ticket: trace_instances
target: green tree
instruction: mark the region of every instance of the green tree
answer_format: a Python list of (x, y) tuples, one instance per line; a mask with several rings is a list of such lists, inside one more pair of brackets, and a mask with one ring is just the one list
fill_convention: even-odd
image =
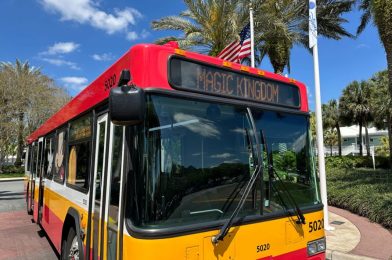
[(69, 98), (67, 94), (61, 89), (54, 85), (53, 80), (44, 75), (39, 68), (30, 66), (29, 61), (23, 62), (16, 60), (15, 64), (0, 62), (1, 85), (4, 94), (3, 98), (6, 102), (0, 104), (0, 110), (5, 109), (11, 119), (8, 124), (9, 134), (12, 130), (17, 133), (16, 142), (14, 138), (12, 143), (16, 143), (17, 149), (15, 165), (21, 165), (21, 159), (23, 151), (24, 143), (26, 136), (34, 130), (52, 114), (60, 108)]
[(177, 37), (171, 36), (162, 38), (157, 40), (158, 45), (174, 40), (178, 42), (181, 48), (187, 49), (192, 48), (202, 53), (215, 56), (227, 45), (237, 37), (243, 26), (247, 25), (248, 11), (247, 6), (244, 6), (243, 1), (235, 0), (210, 0), (206, 1), (200, 0), (184, 0), (187, 10), (180, 13), (180, 16), (168, 16), (152, 22), (152, 28), (155, 30), (174, 30), (182, 32), (182, 36)]
[[(379, 35), (382, 43), (385, 49), (388, 69), (388, 82), (389, 96), (392, 100), (392, 26), (391, 28), (392, 20), (392, 1), (388, 0), (357, 0), (360, 2), (359, 9), (363, 11), (360, 24), (357, 30), (357, 34), (360, 34), (365, 28), (367, 24), (371, 21), (373, 21), (378, 30)], [(391, 129), (391, 126), (387, 127)], [(392, 122), (389, 123), (392, 124)]]
[[(286, 66), (290, 73), (290, 59), (291, 49), (296, 45), (301, 45), (308, 49), (308, 33), (309, 29), (308, 24), (309, 17), (308, 16), (308, 1), (278, 0), (268, 0), (262, 1), (261, 8), (255, 9), (255, 44), (260, 51), (261, 57), (268, 56), (274, 69), (274, 73), (282, 74)], [(343, 24), (348, 21), (341, 16), (351, 10), (355, 0), (317, 0), (317, 11), (318, 35), (331, 39), (339, 40), (343, 37), (352, 37), (354, 36), (344, 29)]]
[(349, 125), (354, 123), (359, 125), (360, 152), (360, 155), (363, 155), (363, 151), (362, 147), (363, 143), (362, 127), (365, 127), (366, 132), (367, 148), (367, 155), (370, 156), (369, 139), (367, 133), (367, 125), (371, 118), (370, 107), (369, 103), (370, 95), (370, 89), (369, 84), (365, 81), (357, 82), (359, 81), (353, 81), (344, 89), (339, 101), (339, 108), (341, 117), (344, 124)]
[(325, 144), (329, 146), (330, 148), (330, 154), (332, 157), (333, 153), (333, 146), (337, 144), (338, 142), (338, 136), (336, 130), (334, 128), (330, 128), (324, 131), (324, 140)]
[(388, 128), (388, 135), (389, 145), (384, 147), (389, 147), (390, 163), (392, 168), (392, 98), (388, 94), (388, 73), (386, 70), (377, 73), (368, 81), (370, 85), (370, 108), (374, 118), (374, 123), (377, 128), (382, 129)]
[(327, 102), (327, 104), (323, 104), (322, 108), (323, 118), (323, 127), (327, 129), (329, 128), (331, 129), (335, 129), (336, 131), (337, 137), (337, 141), (339, 152), (339, 156), (343, 155), (342, 154), (341, 142), (340, 123), (340, 111), (338, 106), (338, 102), (334, 99), (333, 99)]
[(386, 157), (391, 155), (391, 148), (389, 140), (389, 138), (384, 136), (385, 137), (382, 137), (380, 141), (381, 141), (380, 146), (378, 146), (375, 150), (376, 155), (381, 156), (382, 156)]
[[(152, 28), (156, 30), (173, 30), (182, 32), (182, 36), (178, 37), (171, 36), (156, 40), (160, 44), (173, 40), (177, 40), (181, 48), (192, 49), (215, 57), (224, 47), (237, 38), (240, 31), (249, 22), (249, 5), (251, 1), (254, 11), (255, 45), (256, 51), (256, 59), (260, 62), (263, 57), (268, 56), (276, 73), (282, 73), (286, 65), (290, 70), (290, 53), (293, 46), (299, 44), (308, 48), (308, 1), (276, 0), (210, 0), (206, 1), (200, 0), (183, 0), (188, 9), (177, 16), (168, 16), (152, 22)], [(345, 36), (353, 37), (341, 25), (347, 21), (341, 16), (345, 13), (350, 11), (354, 0), (319, 0), (317, 11), (318, 26), (320, 35), (332, 39), (340, 39)]]

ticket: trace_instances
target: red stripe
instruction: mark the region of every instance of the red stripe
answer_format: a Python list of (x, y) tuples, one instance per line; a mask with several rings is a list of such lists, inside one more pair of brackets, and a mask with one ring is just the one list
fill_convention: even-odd
[(301, 248), (303, 249), (296, 250), (291, 252), (276, 256), (269, 256), (261, 258), (256, 259), (259, 260), (268, 260), (272, 259), (277, 260), (287, 260), (298, 259), (317, 260), (324, 260), (326, 259), (325, 252), (312, 256), (309, 257), (307, 254), (307, 249), (305, 248)]
[(220, 58), (224, 57), (226, 54), (226, 53), (230, 52), (233, 47), (234, 46), (238, 44), (238, 41), (234, 41), (231, 43), (220, 52), (217, 57)]
[(240, 48), (239, 44), (238, 47), (235, 49), (225, 57), (223, 58), (226, 60), (231, 61), (235, 61), (237, 59), (238, 53), (240, 49)]

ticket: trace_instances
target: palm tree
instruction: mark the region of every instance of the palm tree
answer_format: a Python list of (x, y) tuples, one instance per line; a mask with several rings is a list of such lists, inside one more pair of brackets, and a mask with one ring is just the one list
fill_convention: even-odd
[(185, 11), (181, 12), (179, 16), (168, 16), (152, 22), (152, 28), (155, 30), (174, 30), (179, 31), (183, 34), (178, 37), (171, 36), (162, 38), (157, 40), (157, 44), (162, 44), (173, 40), (177, 41), (181, 48), (187, 49), (192, 48), (202, 53), (215, 56), (227, 45), (237, 37), (242, 28), (247, 24), (248, 14), (247, 6), (243, 4), (246, 1), (234, 0), (210, 0), (206, 1), (200, 0), (183, 0), (188, 9)]
[(370, 156), (369, 137), (368, 139), (367, 128), (368, 122), (370, 121), (371, 117), (369, 102), (370, 94), (370, 89), (369, 84), (365, 81), (357, 82), (359, 81), (353, 81), (344, 89), (339, 101), (339, 108), (341, 117), (343, 122), (347, 125), (355, 123), (359, 125), (360, 152), (361, 157), (363, 155), (363, 151), (362, 146), (363, 142), (362, 138), (362, 127), (365, 126), (366, 134), (367, 151), (367, 155)]
[(329, 129), (327, 128), (335, 129), (337, 134), (337, 140), (339, 152), (339, 156), (343, 155), (342, 154), (341, 143), (340, 121), (340, 113), (338, 105), (338, 103), (335, 99), (331, 99), (327, 104), (323, 104), (322, 108), (323, 116), (322, 115), (324, 128)]
[[(290, 73), (290, 59), (291, 49), (297, 44), (301, 45), (308, 49), (308, 1), (278, 0), (266, 0), (255, 13), (255, 31), (257, 32), (255, 45), (257, 45), (260, 52), (261, 57), (268, 56), (274, 69), (275, 73), (282, 74), (286, 65)], [(318, 34), (327, 38), (338, 40), (344, 37), (354, 37), (347, 31), (341, 26), (348, 21), (342, 17), (343, 13), (350, 12), (355, 0), (344, 0), (340, 1), (332, 0), (317, 0), (317, 12)]]
[(360, 2), (359, 9), (363, 11), (360, 24), (357, 30), (358, 36), (364, 30), (367, 24), (371, 21), (373, 21), (377, 28), (382, 43), (385, 49), (388, 69), (388, 77), (389, 81), (388, 85), (390, 98), (392, 99), (392, 29), (391, 25), (392, 19), (392, 1), (388, 0), (357, 0)]
[(336, 130), (332, 128), (330, 128), (324, 131), (324, 136), (325, 144), (329, 146), (330, 148), (330, 156), (334, 155), (333, 154), (333, 146), (337, 144), (338, 140), (338, 136)]
[(388, 73), (386, 70), (377, 73), (368, 81), (370, 85), (370, 108), (372, 113), (374, 117), (374, 123), (377, 128), (385, 129), (386, 127), (388, 130), (388, 135), (389, 145), (384, 147), (389, 147), (389, 156), (391, 168), (392, 168), (392, 99), (388, 93)]
[(16, 166), (20, 166), (22, 164), (21, 159), (23, 151), (24, 141), (25, 121), (25, 114), (28, 109), (29, 105), (30, 95), (34, 93), (33, 91), (33, 87), (41, 84), (46, 77), (42, 75), (39, 68), (31, 67), (27, 61), (23, 63), (17, 59), (15, 64), (9, 63), (0, 63), (0, 68), (1, 72), (7, 75), (8, 81), (8, 88), (12, 88), (15, 92), (14, 94), (16, 98), (12, 99), (13, 106), (15, 107), (15, 116), (18, 122), (17, 139), (17, 155), (15, 163)]
[[(192, 48), (197, 51), (215, 56), (227, 45), (236, 38), (241, 30), (248, 22), (249, 17), (248, 10), (248, 5), (251, 1), (255, 14), (255, 36), (256, 56), (259, 63), (263, 57), (268, 56), (276, 73), (282, 73), (286, 65), (290, 70), (290, 53), (293, 46), (299, 44), (308, 47), (308, 5), (307, 1), (298, 0), (294, 1), (290, 0), (211, 0), (206, 1), (200, 0), (184, 0), (188, 9), (177, 16), (168, 16), (152, 22), (152, 28), (156, 30), (174, 30), (179, 31), (183, 34), (178, 37), (171, 36), (159, 39), (156, 42), (160, 44), (173, 40), (177, 40), (181, 48)], [(345, 36), (352, 37), (341, 25), (347, 21), (340, 16), (350, 10), (354, 0), (319, 0), (317, 10), (319, 34), (328, 38), (339, 39)]]

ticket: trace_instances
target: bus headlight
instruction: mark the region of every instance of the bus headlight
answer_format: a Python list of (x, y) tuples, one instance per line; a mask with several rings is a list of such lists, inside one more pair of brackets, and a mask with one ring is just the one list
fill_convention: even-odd
[(321, 239), (315, 240), (310, 242), (307, 244), (307, 248), (308, 256), (311, 256), (325, 251), (326, 249), (326, 242), (325, 238), (323, 238)]

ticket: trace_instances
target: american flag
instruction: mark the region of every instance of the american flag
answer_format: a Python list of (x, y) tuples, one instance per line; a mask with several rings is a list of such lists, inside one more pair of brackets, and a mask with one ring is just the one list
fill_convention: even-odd
[(219, 53), (217, 57), (228, 61), (241, 63), (240, 62), (241, 60), (251, 54), (251, 47), (250, 28), (250, 24), (248, 23), (242, 30), (239, 35), (240, 37), (240, 41), (236, 40), (232, 42), (227, 46)]

